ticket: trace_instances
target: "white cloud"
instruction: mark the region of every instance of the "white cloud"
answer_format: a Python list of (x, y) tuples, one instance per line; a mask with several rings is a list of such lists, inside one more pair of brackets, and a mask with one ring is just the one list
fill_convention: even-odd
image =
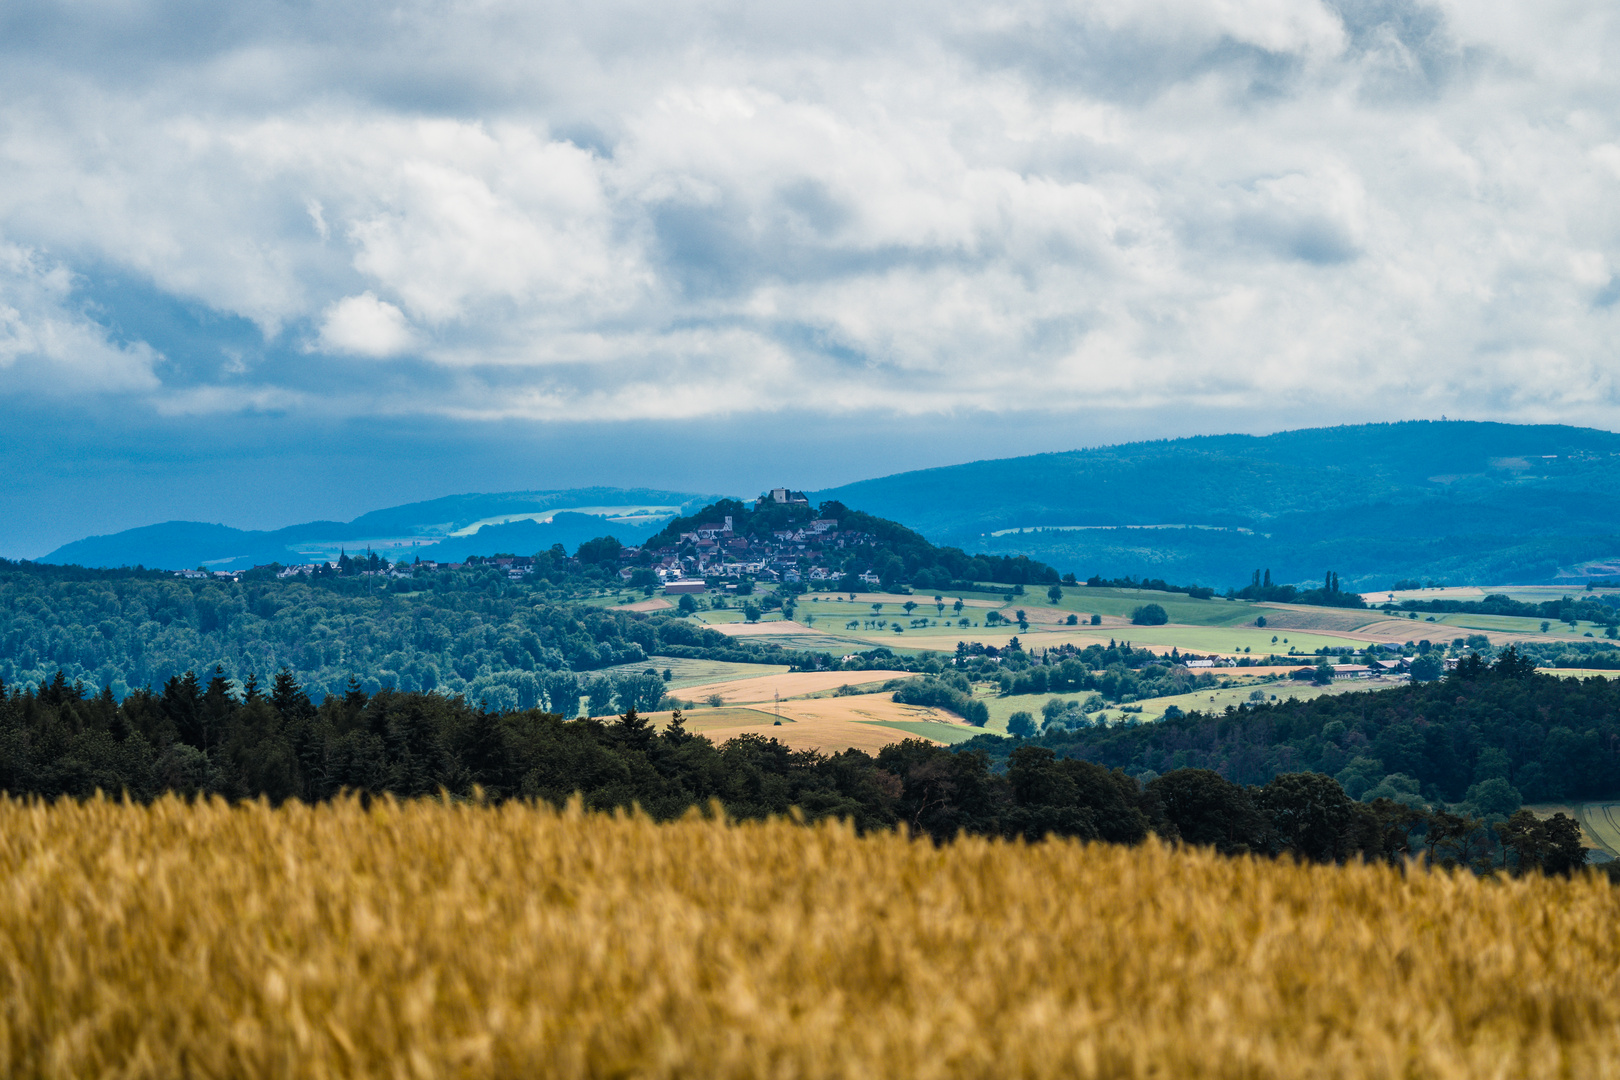
[[(52, 7), (0, 54), (0, 231), (31, 246), (30, 299), (4, 332), (43, 357), (51, 330), (58, 371), (80, 362), (169, 411), (272, 409), (559, 418), (724, 414), (784, 408), (885, 408), (902, 413), (1090, 407), (1279, 408), (1314, 422), (1384, 408), (1538, 418), (1579, 407), (1590, 421), (1618, 405), (1607, 362), (1620, 315), (1620, 123), (1615, 116), (1620, 16), (1600, 3), (1436, 5), (1406, 0), (1103, 0), (781, 6), (684, 0), (671, 4), (433, 5), (261, 11), (177, 37), (163, 4), (72, 16)], [(218, 366), (155, 363), (152, 347), (107, 345), (108, 332), (39, 281), (54, 266), (138, 280), (177, 303), (254, 323), (265, 354)], [(357, 363), (348, 397), (326, 393), (296, 343)]]
[(411, 329), (404, 315), (399, 308), (368, 291), (359, 295), (344, 298), (330, 306), (325, 313), (319, 337), (320, 346), (330, 351), (374, 358), (389, 357), (406, 351), (414, 343)]
[(160, 357), (145, 343), (122, 345), (109, 341), (106, 330), (74, 306), (72, 274), (60, 265), (51, 265), (30, 249), (0, 241), (0, 391), (92, 396), (105, 393), (151, 390), (159, 385), (153, 369)]

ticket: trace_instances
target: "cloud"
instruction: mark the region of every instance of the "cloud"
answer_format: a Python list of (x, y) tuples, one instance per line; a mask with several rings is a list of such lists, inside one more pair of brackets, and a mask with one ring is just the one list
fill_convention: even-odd
[[(724, 1), (266, 6), (228, 10), (186, 2), (108, 3), (7, 7), (0, 30), (0, 231), (16, 242), (0, 366), (13, 389), (77, 368), (162, 414), (271, 411), (505, 419), (609, 419), (875, 409), (903, 415), (1086, 409), (1274, 409), (1314, 421), (1392, 409), (1523, 418), (1610, 415), (1618, 393), (1607, 362), (1620, 315), (1620, 150), (1612, 108), (1620, 18), (1603, 6), (1365, 0), (1025, 0), (777, 6)], [(250, 326), (258, 340), (185, 347), (136, 305), (183, 308), (199, 341), (215, 326)]]
[(110, 341), (106, 330), (75, 305), (73, 276), (65, 267), (47, 262), (32, 250), (0, 240), (0, 392), (45, 394), (50, 396), (93, 395), (155, 389), (160, 383), (153, 369), (161, 359), (149, 345), (139, 342), (123, 344)]
[(409, 324), (400, 309), (368, 292), (345, 298), (333, 304), (326, 310), (319, 336), (320, 346), (333, 352), (376, 358), (388, 357), (405, 351), (411, 347), (413, 338)]

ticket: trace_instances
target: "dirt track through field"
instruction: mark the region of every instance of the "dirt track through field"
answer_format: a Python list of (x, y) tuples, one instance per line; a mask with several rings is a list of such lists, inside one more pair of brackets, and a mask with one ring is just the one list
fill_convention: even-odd
[(1620, 855), (1620, 803), (1584, 803), (1576, 809), (1577, 817), (1590, 835), (1596, 840), (1612, 855)]

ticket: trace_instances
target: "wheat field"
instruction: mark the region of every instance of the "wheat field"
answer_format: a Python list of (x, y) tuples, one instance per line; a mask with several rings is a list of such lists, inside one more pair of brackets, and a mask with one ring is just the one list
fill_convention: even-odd
[(842, 825), (736, 824), (695, 816), (663, 826), (637, 816), (431, 802), (231, 807), (166, 799), (153, 805), (0, 802), (0, 1074), (12, 1077), (866, 1077), (1605, 1077), (1620, 1074), (1616, 892), (1598, 878), (1498, 880), (1372, 867), (1304, 867), (1147, 845), (1133, 849), (1051, 842), (1028, 846), (969, 839), (941, 848), (893, 834), (858, 836)]

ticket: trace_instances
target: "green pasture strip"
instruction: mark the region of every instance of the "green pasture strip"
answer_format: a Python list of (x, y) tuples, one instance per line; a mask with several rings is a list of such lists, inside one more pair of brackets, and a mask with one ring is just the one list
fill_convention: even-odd
[(1588, 629), (1601, 633), (1603, 624), (1595, 623), (1578, 623), (1576, 628), (1572, 630), (1567, 623), (1528, 617), (1491, 615), (1470, 613), (1450, 613), (1433, 615), (1433, 624), (1420, 612), (1419, 620), (1410, 620), (1414, 629), (1426, 625), (1442, 625), (1471, 630), (1542, 635), (1540, 628), (1542, 621), (1549, 621), (1548, 635), (1559, 635), (1578, 638)]
[(672, 678), (667, 685), (671, 691), (712, 683), (727, 682), (784, 673), (791, 669), (786, 665), (759, 664), (653, 656), (645, 662), (619, 665), (590, 674), (639, 674), (650, 667), (660, 672), (668, 668), (672, 673)]
[(1054, 605), (1048, 601), (1044, 588), (1034, 588), (1026, 597), (1016, 598), (1012, 607), (1027, 606), (1054, 607), (1080, 614), (1095, 614), (1128, 618), (1137, 607), (1153, 602), (1164, 608), (1173, 623), (1200, 626), (1234, 626), (1250, 622), (1266, 610), (1245, 601), (1230, 601), (1218, 598), (1206, 600), (1193, 599), (1184, 594), (1132, 589), (1081, 586), (1062, 586), (1064, 597)]
[[(1240, 706), (1251, 701), (1251, 693), (1261, 690), (1269, 703), (1274, 694), (1277, 700), (1307, 700), (1322, 696), (1390, 688), (1396, 683), (1388, 681), (1340, 680), (1326, 686), (1317, 686), (1301, 681), (1246, 676), (1243, 669), (1216, 669), (1217, 678), (1231, 680), (1232, 686), (1210, 687), (1182, 694), (1138, 700), (1129, 704), (1141, 707), (1141, 713), (1125, 713), (1115, 704), (1093, 718), (1105, 718), (1107, 723), (1117, 723), (1133, 717), (1145, 723), (1162, 719), (1169, 707), (1176, 706), (1187, 712), (1223, 712), (1229, 706)], [(1004, 734), (1011, 715), (1018, 711), (1027, 711), (1041, 724), (1041, 707), (1053, 698), (1083, 703), (1094, 692), (1081, 691), (1000, 697), (993, 688), (980, 688), (974, 695), (986, 705), (991, 720), (984, 730)]]
[(711, 625), (740, 622), (744, 621), (744, 616), (741, 610), (737, 608), (715, 611), (714, 610), (697, 612), (689, 617), (695, 621), (707, 625)]
[(1269, 703), (1274, 695), (1277, 700), (1308, 700), (1323, 696), (1387, 689), (1399, 684), (1392, 680), (1339, 680), (1323, 687), (1287, 678), (1269, 682), (1253, 681), (1225, 688), (1211, 687), (1183, 694), (1139, 701), (1135, 703), (1143, 707), (1142, 719), (1161, 719), (1169, 707), (1176, 706), (1187, 712), (1223, 712), (1229, 706), (1240, 706), (1250, 701), (1253, 693), (1258, 690), (1265, 694), (1265, 701)]
[(929, 721), (857, 721), (871, 726), (879, 726), (896, 730), (908, 734), (925, 737), (949, 744), (964, 742), (977, 735), (985, 733), (987, 729), (982, 729)]

